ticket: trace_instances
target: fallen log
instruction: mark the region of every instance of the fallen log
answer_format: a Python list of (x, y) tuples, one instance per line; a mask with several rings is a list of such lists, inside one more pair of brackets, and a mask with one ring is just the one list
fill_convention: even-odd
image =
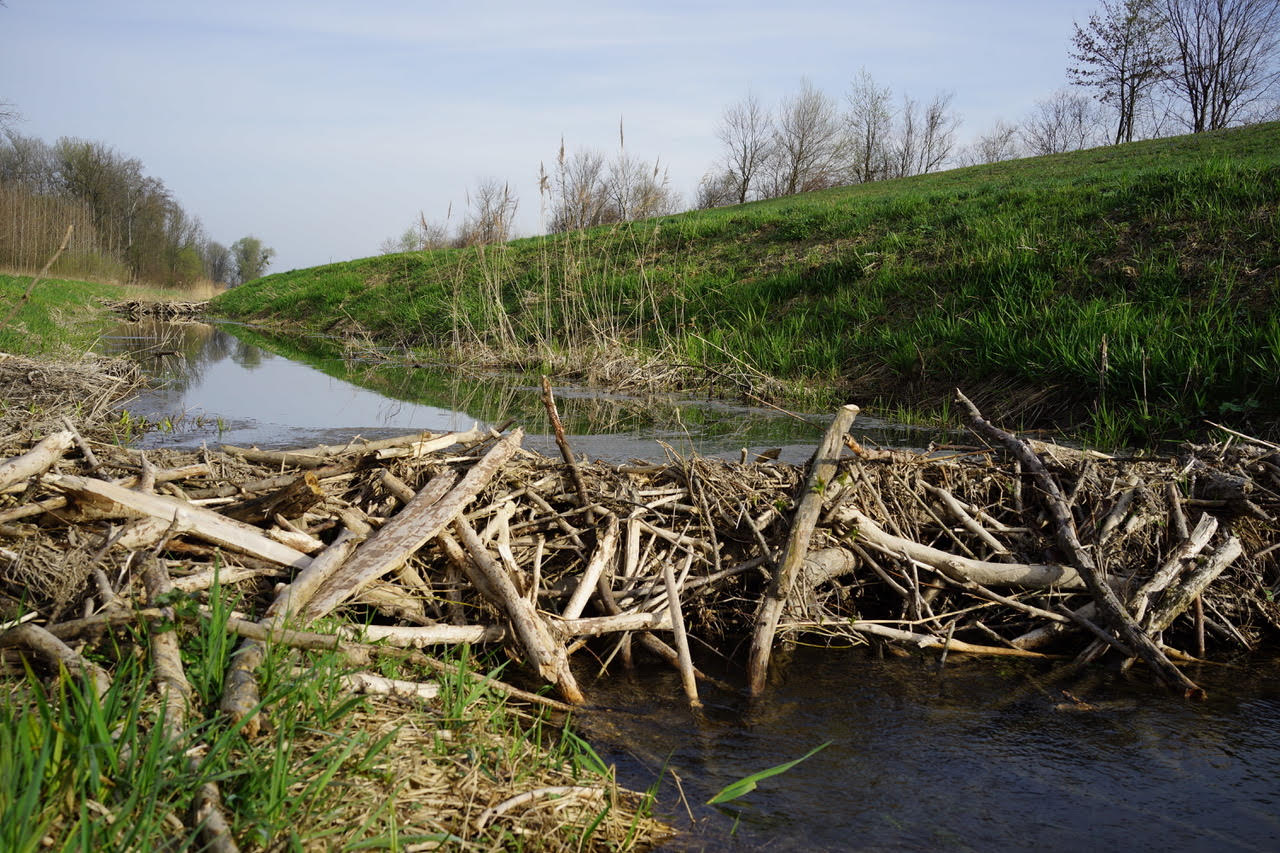
[(1078, 571), (1070, 566), (1057, 564), (992, 563), (959, 556), (888, 533), (879, 527), (868, 515), (847, 504), (839, 508), (833, 515), (836, 520), (853, 528), (855, 541), (864, 542), (892, 556), (903, 555), (956, 581), (970, 581), (986, 586), (1006, 586), (1030, 588), (1084, 589), (1085, 584)]

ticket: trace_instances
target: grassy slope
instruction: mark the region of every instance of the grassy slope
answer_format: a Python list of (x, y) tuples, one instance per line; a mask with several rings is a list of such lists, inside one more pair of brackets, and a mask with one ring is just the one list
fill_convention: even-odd
[[(1280, 331), (1275, 298), (1280, 279), (1280, 123), (971, 168), (490, 247), (385, 256), (274, 275), (226, 293), (214, 303), (221, 312), (317, 330), (363, 333), (383, 343), (436, 347), (479, 342), (512, 354), (536, 345), (543, 353), (620, 342), (667, 350), (674, 359), (723, 365), (731, 353), (765, 372), (856, 399), (919, 404), (956, 383), (1023, 401), (1022, 414), (1086, 420), (1101, 434), (1131, 439), (1188, 427), (1206, 415), (1252, 426), (1280, 415)], [(1104, 336), (1107, 371), (1100, 383)]]

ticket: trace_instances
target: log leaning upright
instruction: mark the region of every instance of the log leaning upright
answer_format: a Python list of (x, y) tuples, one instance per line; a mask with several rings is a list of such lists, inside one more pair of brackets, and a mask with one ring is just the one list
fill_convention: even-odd
[(782, 557), (761, 604), (751, 647), (748, 674), (749, 693), (756, 697), (763, 691), (775, 632), (791, 587), (804, 561), (813, 531), (822, 509), (825, 488), (835, 474), (840, 451), (844, 446), (844, 438), (860, 409), (851, 403), (838, 410), (815, 455)]

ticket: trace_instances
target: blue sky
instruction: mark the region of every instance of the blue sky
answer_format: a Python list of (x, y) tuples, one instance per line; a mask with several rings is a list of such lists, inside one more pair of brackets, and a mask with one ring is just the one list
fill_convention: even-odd
[(568, 146), (616, 150), (620, 117), (630, 154), (667, 164), (672, 185), (687, 197), (718, 154), (713, 128), (723, 108), (752, 90), (768, 104), (796, 90), (803, 76), (839, 99), (861, 66), (896, 93), (926, 100), (939, 90), (954, 90), (963, 140), (980, 134), (999, 118), (1015, 121), (1064, 82), (1072, 21), (1084, 21), (1096, 3), (1035, 0), (853, 2), (573, 3), (250, 0), (7, 0), (0, 17), (0, 96), (23, 115), (17, 131), (51, 141), (63, 135), (101, 140), (142, 161), (223, 244), (251, 232), (278, 250), (274, 271), (375, 254), (380, 242), (403, 231), (421, 210), (434, 220), (461, 209), (468, 187), (489, 176), (508, 181), (521, 199), (517, 227), (526, 235), (541, 230), (538, 163), (554, 161), (562, 135)]

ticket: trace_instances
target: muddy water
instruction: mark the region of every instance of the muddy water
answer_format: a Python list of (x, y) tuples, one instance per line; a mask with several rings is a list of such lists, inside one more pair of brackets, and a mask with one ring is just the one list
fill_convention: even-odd
[[(1211, 691), (1208, 702), (1190, 704), (1150, 687), (1140, 672), (1131, 678), (1110, 672), (1063, 673), (1035, 665), (953, 657), (940, 672), (934, 657), (880, 659), (860, 649), (799, 649), (780, 667), (764, 699), (750, 706), (736, 693), (705, 693), (703, 713), (690, 713), (675, 674), (661, 668), (594, 679), (594, 670), (579, 673), (590, 700), (604, 709), (582, 714), (578, 725), (624, 783), (640, 790), (659, 784), (658, 811), (685, 830), (669, 850), (1215, 850), (1280, 849), (1280, 661), (1253, 661), (1236, 668), (1208, 668), (1192, 676)], [(298, 446), (422, 430), (457, 429), (515, 419), (531, 432), (528, 444), (551, 449), (537, 392), (526, 380), (465, 381), (423, 368), (377, 368), (328, 359), (301, 360), (287, 345), (214, 326), (126, 324), (104, 336), (105, 350), (134, 353), (163, 383), (128, 406), (135, 415), (169, 420), (173, 428), (145, 436), (144, 444)], [(604, 459), (659, 458), (671, 451), (726, 455), (780, 448), (784, 459), (803, 463), (821, 432), (823, 417), (810, 426), (778, 413), (676, 397), (632, 398), (558, 388), (561, 411), (577, 451)], [(792, 759), (829, 740), (829, 747), (738, 800), (716, 808), (702, 805), (721, 788), (752, 773)], [(888, 445), (923, 446), (929, 435), (869, 421), (861, 439)], [(721, 663), (717, 674), (734, 685), (744, 678), (738, 669)], [(1079, 710), (1062, 691), (1088, 702), (1092, 710)], [(716, 660), (699, 660), (704, 669), (717, 670)]]

